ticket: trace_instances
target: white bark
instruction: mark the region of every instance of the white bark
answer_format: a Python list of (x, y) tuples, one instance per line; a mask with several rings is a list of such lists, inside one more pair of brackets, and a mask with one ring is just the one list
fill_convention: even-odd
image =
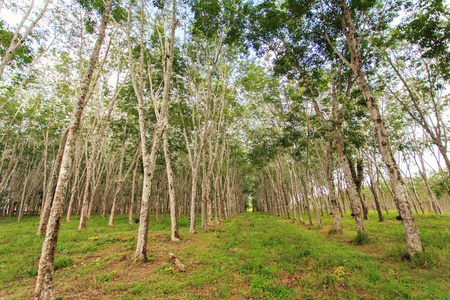
[(48, 6), (51, 1), (50, 0), (46, 0), (43, 7), (35, 19), (31, 23), (25, 31), (23, 35), (19, 39), (19, 33), (25, 23), (29, 17), (32, 11), (34, 4), (34, 0), (32, 0), (28, 10), (20, 22), (15, 31), (9, 47), (6, 51), (2, 59), (0, 66), (0, 80), (2, 77), (6, 66), (9, 62), (14, 54), (22, 45), (28, 37), (36, 25), (43, 16), (46, 11)]
[(54, 198), (47, 227), (46, 236), (42, 248), (41, 256), (39, 262), (37, 279), (35, 291), (35, 296), (39, 299), (47, 300), (55, 298), (54, 294), (53, 277), (54, 271), (53, 267), (55, 252), (64, 204), (65, 197), (69, 176), (69, 172), (72, 162), (72, 154), (83, 111), (88, 99), (87, 97), (93, 73), (98, 60), (100, 50), (104, 37), (110, 14), (112, 7), (112, 0), (108, 0), (102, 17), (100, 29), (86, 72), (83, 76), (82, 84), (80, 90), (79, 96), (70, 119), (68, 134), (60, 170)]

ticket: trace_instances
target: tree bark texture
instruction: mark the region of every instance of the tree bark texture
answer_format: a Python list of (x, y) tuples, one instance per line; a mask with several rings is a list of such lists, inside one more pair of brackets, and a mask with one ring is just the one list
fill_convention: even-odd
[(376, 130), (381, 154), (389, 174), (394, 194), (394, 198), (398, 211), (402, 218), (403, 227), (405, 232), (408, 249), (408, 254), (412, 257), (415, 252), (422, 252), (424, 250), (417, 226), (415, 222), (412, 210), (407, 200), (406, 187), (397, 164), (393, 156), (390, 145), (387, 132), (381, 116), (380, 111), (366, 78), (363, 68), (357, 32), (348, 7), (346, 0), (339, 0), (342, 13), (342, 26), (350, 52), (351, 58), (350, 66), (355, 76), (356, 82), (360, 91), (365, 99), (373, 122)]
[(41, 255), (39, 262), (37, 279), (35, 291), (35, 296), (39, 299), (46, 300), (55, 298), (53, 280), (54, 271), (53, 266), (55, 253), (64, 205), (64, 201), (69, 177), (69, 172), (72, 162), (72, 154), (83, 111), (88, 99), (87, 97), (91, 81), (105, 35), (106, 28), (108, 23), (112, 7), (112, 0), (108, 0), (105, 6), (97, 39), (85, 73), (83, 77), (78, 100), (75, 106), (70, 120), (68, 133), (56, 188), (45, 238), (42, 248)]

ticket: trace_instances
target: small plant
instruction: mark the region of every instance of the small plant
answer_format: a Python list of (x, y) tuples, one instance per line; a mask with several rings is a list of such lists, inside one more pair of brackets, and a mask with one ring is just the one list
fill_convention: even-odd
[(132, 250), (136, 249), (136, 244), (134, 243), (130, 243), (125, 246), (125, 250)]
[(54, 264), (54, 268), (55, 270), (65, 268), (70, 266), (73, 262), (74, 261), (70, 258), (65, 256), (61, 256), (56, 258)]
[(280, 286), (270, 287), (267, 289), (269, 293), (275, 297), (277, 299), (291, 299), (292, 297), (293, 291), (290, 287), (283, 285)]
[(101, 276), (100, 277), (99, 279), (105, 282), (107, 282), (111, 279), (112, 275), (110, 274), (105, 274)]
[(409, 255), (405, 246), (406, 245), (394, 245), (389, 251), (387, 254), (387, 256), (392, 258), (397, 261), (402, 261), (409, 260)]
[(320, 276), (320, 281), (319, 279), (320, 284), (321, 284), (326, 288), (327, 288), (331, 285), (336, 283), (336, 276), (327, 271), (328, 272), (326, 272)]
[(96, 235), (92, 236), (91, 236), (87, 239), (91, 241), (100, 239), (100, 236)]
[(161, 270), (165, 272), (172, 272), (172, 273), (174, 272), (174, 268), (172, 264), (168, 264), (166, 263), (162, 265)]
[(28, 268), (23, 272), (27, 275), (27, 276), (32, 277), (37, 275), (37, 270), (35, 268), (31, 267), (30, 267)]
[(334, 235), (338, 232), (334, 229), (331, 229), (328, 233), (328, 235)]
[(369, 239), (368, 239), (367, 235), (361, 232), (358, 232), (357, 236), (352, 241), (354, 245), (362, 245), (367, 244), (369, 243)]
[(344, 275), (346, 275), (345, 270), (344, 272), (344, 267), (342, 266), (337, 267), (334, 271), (334, 275), (337, 280), (343, 279)]
[(98, 250), (98, 247), (94, 245), (87, 245), (85, 246), (80, 249), (80, 253), (83, 253), (94, 252)]
[(240, 275), (249, 274), (251, 273), (253, 268), (252, 267), (251, 265), (247, 264), (246, 264), (242, 266), (237, 270)]
[[(366, 270), (366, 275), (368, 280), (373, 283), (381, 281), (383, 278), (383, 277), (379, 271), (373, 269), (370, 269)], [(389, 270), (388, 273), (390, 274), (394, 274), (396, 273), (392, 270)]]
[(107, 237), (99, 240), (94, 244), (97, 246), (104, 245), (108, 245), (112, 244), (127, 241), (117, 237)]
[(298, 254), (300, 258), (304, 258), (312, 256), (312, 250), (303, 246), (297, 246), (295, 250), (297, 254)]
[(117, 260), (118, 260), (122, 258), (124, 255), (123, 253), (119, 252), (114, 254), (114, 258), (112, 259)]
[(420, 268), (429, 269), (433, 268), (437, 263), (438, 265), (440, 260), (439, 257), (435, 257), (434, 253), (432, 252), (418, 252), (417, 251), (411, 260), (411, 264), (416, 267)]
[(131, 289), (131, 293), (136, 295), (145, 293), (147, 291), (147, 287), (144, 284), (140, 283), (135, 283)]
[(336, 284), (337, 281), (342, 280), (343, 280), (345, 275), (347, 274), (345, 271), (343, 266), (340, 266), (335, 269), (333, 273), (331, 273), (327, 271), (320, 276), (320, 280), (319, 282), (326, 288), (327, 288), (332, 285)]
[(72, 244), (67, 244), (63, 245), (58, 245), (56, 248), (55, 252), (59, 253), (68, 254), (73, 254), (74, 252), (74, 245)]

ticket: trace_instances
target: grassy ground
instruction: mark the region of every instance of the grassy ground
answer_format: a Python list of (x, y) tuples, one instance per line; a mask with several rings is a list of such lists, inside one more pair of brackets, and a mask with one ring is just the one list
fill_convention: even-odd
[[(331, 234), (332, 218), (325, 216), (323, 229), (260, 213), (244, 213), (217, 226), (193, 235), (188, 234), (188, 219), (179, 220), (183, 241), (176, 243), (169, 241), (170, 221), (161, 217), (159, 222), (151, 221), (149, 239), (150, 263), (133, 263), (138, 224), (128, 225), (126, 216), (117, 216), (115, 228), (109, 228), (106, 221), (97, 216), (88, 222), (88, 229), (82, 233), (77, 231), (78, 221), (75, 217), (71, 223), (63, 223), (58, 244), (55, 263), (55, 285), (59, 299), (414, 299), (450, 299), (450, 216), (437, 217), (433, 215), (415, 217), (427, 252), (411, 261), (403, 261), (406, 249), (401, 223), (393, 218), (398, 214), (393, 214), (383, 223), (377, 221), (375, 214), (371, 214), (366, 224), (370, 240), (368, 244), (354, 246), (355, 228), (353, 219), (348, 216), (343, 219), (345, 233), (339, 236)], [(21, 223), (5, 219), (0, 222), (0, 299), (25, 299), (32, 298), (38, 261), (43, 238), (35, 235), (38, 224), (38, 217), (24, 219)], [(175, 253), (188, 268), (184, 273), (175, 270), (169, 258), (168, 252)]]

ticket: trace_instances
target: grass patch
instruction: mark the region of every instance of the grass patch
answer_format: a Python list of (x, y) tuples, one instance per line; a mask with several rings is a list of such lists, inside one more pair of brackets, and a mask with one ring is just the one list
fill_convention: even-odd
[(367, 235), (361, 232), (358, 232), (356, 236), (352, 241), (353, 244), (356, 245), (362, 245), (367, 244), (369, 243), (369, 239), (368, 239)]
[(58, 258), (57, 256), (54, 262), (54, 270), (56, 270), (68, 267), (71, 265), (72, 265), (73, 261), (71, 258), (64, 256), (59, 256)]
[[(55, 287), (60, 298), (81, 298), (89, 295), (101, 299), (341, 299), (448, 299), (450, 287), (449, 247), (450, 243), (450, 217), (446, 215), (437, 218), (429, 215), (415, 216), (426, 251), (418, 254), (410, 262), (402, 259), (407, 252), (403, 230), (400, 222), (388, 216), (385, 222), (378, 222), (376, 214), (371, 212), (369, 220), (365, 220), (368, 239), (357, 234), (353, 218), (343, 218), (343, 234), (339, 235), (328, 231), (333, 224), (332, 216), (322, 217), (323, 229), (278, 217), (257, 213), (244, 213), (232, 219), (227, 219), (218, 226), (202, 230), (198, 222), (196, 235), (188, 234), (189, 218), (181, 218), (179, 226), (182, 239), (179, 243), (170, 242), (170, 222), (168, 216), (161, 215), (158, 222), (151, 217), (147, 249), (150, 262), (137, 264), (133, 261), (139, 223), (128, 224), (128, 216), (117, 216), (114, 227), (110, 228), (100, 216), (94, 215), (85, 231), (79, 232), (77, 218), (69, 223), (62, 222), (55, 258)], [(0, 221), (0, 287), (0, 298), (22, 299), (32, 297), (43, 238), (34, 235), (39, 221), (37, 217), (23, 219), (20, 223), (6, 219)], [(167, 256), (169, 252), (174, 253), (186, 266), (186, 272), (179, 272)]]

